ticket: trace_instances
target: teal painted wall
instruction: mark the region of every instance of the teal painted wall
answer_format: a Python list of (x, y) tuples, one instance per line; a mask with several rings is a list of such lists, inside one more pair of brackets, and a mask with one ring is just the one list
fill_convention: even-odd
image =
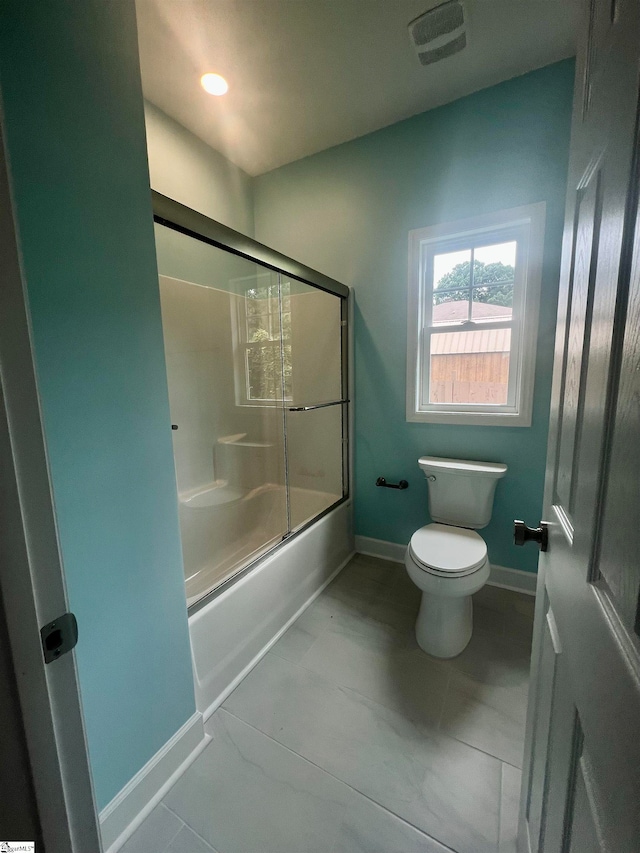
[(102, 809), (195, 711), (177, 512), (173, 461), (134, 10), (133, 0), (39, 3), (5, 0), (0, 15), (0, 80), (16, 211), (33, 328), (34, 346), (61, 546), (71, 606), (79, 621), (78, 665), (98, 806)]
[[(572, 59), (533, 72), (260, 176), (254, 182), (256, 239), (354, 287), (355, 297), (355, 521), (357, 534), (405, 544), (416, 529), (428, 521), (426, 481), (417, 467), (418, 456), (425, 454), (505, 462), (509, 467), (508, 475), (498, 486), (492, 522), (484, 531), (492, 563), (535, 572), (538, 558), (535, 549), (516, 549), (512, 544), (512, 522), (515, 515), (536, 524), (541, 516), (557, 295), (574, 71)], [(406, 312), (408, 235), (409, 230), (539, 201), (547, 203), (546, 235), (533, 419), (531, 428), (428, 425), (405, 422)], [(411, 487), (405, 492), (378, 489), (374, 484), (379, 474), (391, 481), (406, 477)]]

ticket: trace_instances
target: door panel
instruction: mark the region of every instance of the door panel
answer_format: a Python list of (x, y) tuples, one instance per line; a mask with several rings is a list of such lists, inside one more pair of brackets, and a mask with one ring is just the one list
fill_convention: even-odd
[(569, 853), (600, 853), (605, 849), (600, 842), (588, 791), (584, 764), (580, 759), (574, 794), (574, 801), (572, 811), (570, 830), (570, 842)]
[(640, 452), (640, 229), (637, 224), (638, 150), (638, 69), (640, 65), (640, 5), (634, 0), (590, 0), (579, 45), (559, 305), (544, 511), (549, 524), (549, 550), (541, 555), (519, 837), (522, 853), (589, 853), (601, 850), (638, 853), (640, 844), (640, 639), (636, 633), (640, 582)]
[[(620, 363), (620, 376), (617, 393), (615, 420), (611, 436), (607, 472), (609, 481), (615, 483), (615, 488), (605, 490), (603, 516), (600, 540), (600, 557), (597, 567), (599, 573), (598, 586), (606, 597), (609, 608), (615, 611), (629, 635), (636, 637), (640, 634), (640, 559), (640, 533), (637, 498), (640, 481), (640, 455), (637, 449), (640, 433), (640, 287), (630, 287)], [(630, 281), (637, 283), (640, 278), (640, 232), (637, 228)], [(626, 637), (624, 642), (637, 649), (637, 643)]]
[(591, 323), (601, 211), (600, 182), (601, 170), (596, 170), (587, 176), (585, 185), (578, 192), (575, 215), (575, 247), (570, 279), (567, 311), (569, 322), (566, 332), (565, 351), (566, 367), (564, 371), (558, 423), (558, 458), (556, 464), (556, 482), (554, 498), (554, 505), (561, 506), (570, 522), (573, 517), (580, 470), (578, 464), (578, 450), (580, 445), (578, 427), (582, 420), (588, 364)]
[(551, 726), (551, 715), (560, 649), (552, 613), (548, 608), (548, 597), (545, 596), (545, 604), (543, 608), (542, 644), (541, 653), (541, 671), (536, 698), (535, 717), (533, 736), (531, 747), (531, 762), (529, 772), (529, 784), (524, 786), (527, 793), (526, 812), (527, 830), (531, 849), (538, 849), (540, 842), (547, 790), (545, 783)]

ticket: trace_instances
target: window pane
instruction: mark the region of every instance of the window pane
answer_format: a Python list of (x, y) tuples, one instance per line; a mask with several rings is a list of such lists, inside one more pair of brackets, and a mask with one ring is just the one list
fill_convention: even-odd
[(472, 320), (489, 322), (497, 320), (510, 320), (512, 316), (513, 286), (513, 280), (497, 284), (491, 284), (473, 288), (472, 315)]
[(472, 302), (472, 319), (478, 321), (489, 321), (501, 319), (510, 319), (512, 315), (513, 293), (517, 243), (512, 241), (476, 248), (474, 255), (474, 276)]
[(282, 383), (281, 364), (280, 341), (275, 342), (266, 342), (261, 345), (248, 347), (246, 354), (247, 396), (248, 400), (282, 400)]
[(253, 343), (267, 341), (280, 341), (280, 309), (277, 284), (263, 287), (247, 287), (246, 292), (246, 301), (245, 306), (247, 322), (247, 343)]
[(282, 335), (284, 340), (291, 339), (291, 311), (282, 314)]
[(283, 359), (284, 381), (284, 399), (290, 402), (293, 398), (292, 375), (292, 348), (290, 343), (283, 345), (283, 351), (282, 355)]
[(436, 254), (433, 259), (434, 267), (433, 307), (432, 320), (433, 325), (440, 325), (464, 321), (468, 319), (469, 311), (469, 301), (471, 254), (471, 250), (464, 250), (453, 252)]
[(280, 324), (279, 315), (280, 310), (278, 297), (277, 294), (271, 296), (268, 301), (268, 310), (270, 318), (270, 322), (273, 328), (277, 329), (276, 335), (279, 335), (279, 328)]
[(511, 329), (487, 329), (480, 330), (440, 333), (431, 335), (429, 403), (440, 403), (496, 405), (507, 404)]

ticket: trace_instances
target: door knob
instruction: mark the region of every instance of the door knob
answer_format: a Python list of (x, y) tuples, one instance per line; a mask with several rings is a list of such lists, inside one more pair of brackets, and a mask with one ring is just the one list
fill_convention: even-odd
[(532, 541), (538, 543), (541, 551), (545, 552), (548, 548), (548, 526), (546, 522), (540, 522), (540, 526), (536, 528), (530, 528), (521, 520), (514, 520), (514, 544), (518, 546), (522, 546), (527, 542)]

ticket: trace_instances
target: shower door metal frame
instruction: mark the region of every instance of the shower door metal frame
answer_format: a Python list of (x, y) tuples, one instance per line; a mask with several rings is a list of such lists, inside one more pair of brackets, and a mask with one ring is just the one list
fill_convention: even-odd
[(262, 244), (170, 198), (152, 190), (152, 198), (154, 221), (201, 241), (257, 262), (277, 272), (282, 272), (314, 287), (345, 299), (349, 297), (349, 287)]
[[(257, 263), (267, 268), (340, 298), (341, 348), (341, 400), (307, 407), (290, 407), (299, 411), (334, 405), (342, 405), (342, 497), (294, 531), (288, 530), (281, 540), (254, 559), (233, 575), (205, 594), (188, 608), (190, 614), (195, 613), (267, 558), (283, 543), (293, 539), (350, 498), (351, 461), (350, 446), (350, 431), (351, 423), (349, 391), (350, 387), (349, 363), (350, 359), (349, 322), (350, 288), (345, 285), (258, 242), (152, 189), (152, 201), (154, 222), (205, 243)], [(283, 401), (283, 413), (288, 410)]]

